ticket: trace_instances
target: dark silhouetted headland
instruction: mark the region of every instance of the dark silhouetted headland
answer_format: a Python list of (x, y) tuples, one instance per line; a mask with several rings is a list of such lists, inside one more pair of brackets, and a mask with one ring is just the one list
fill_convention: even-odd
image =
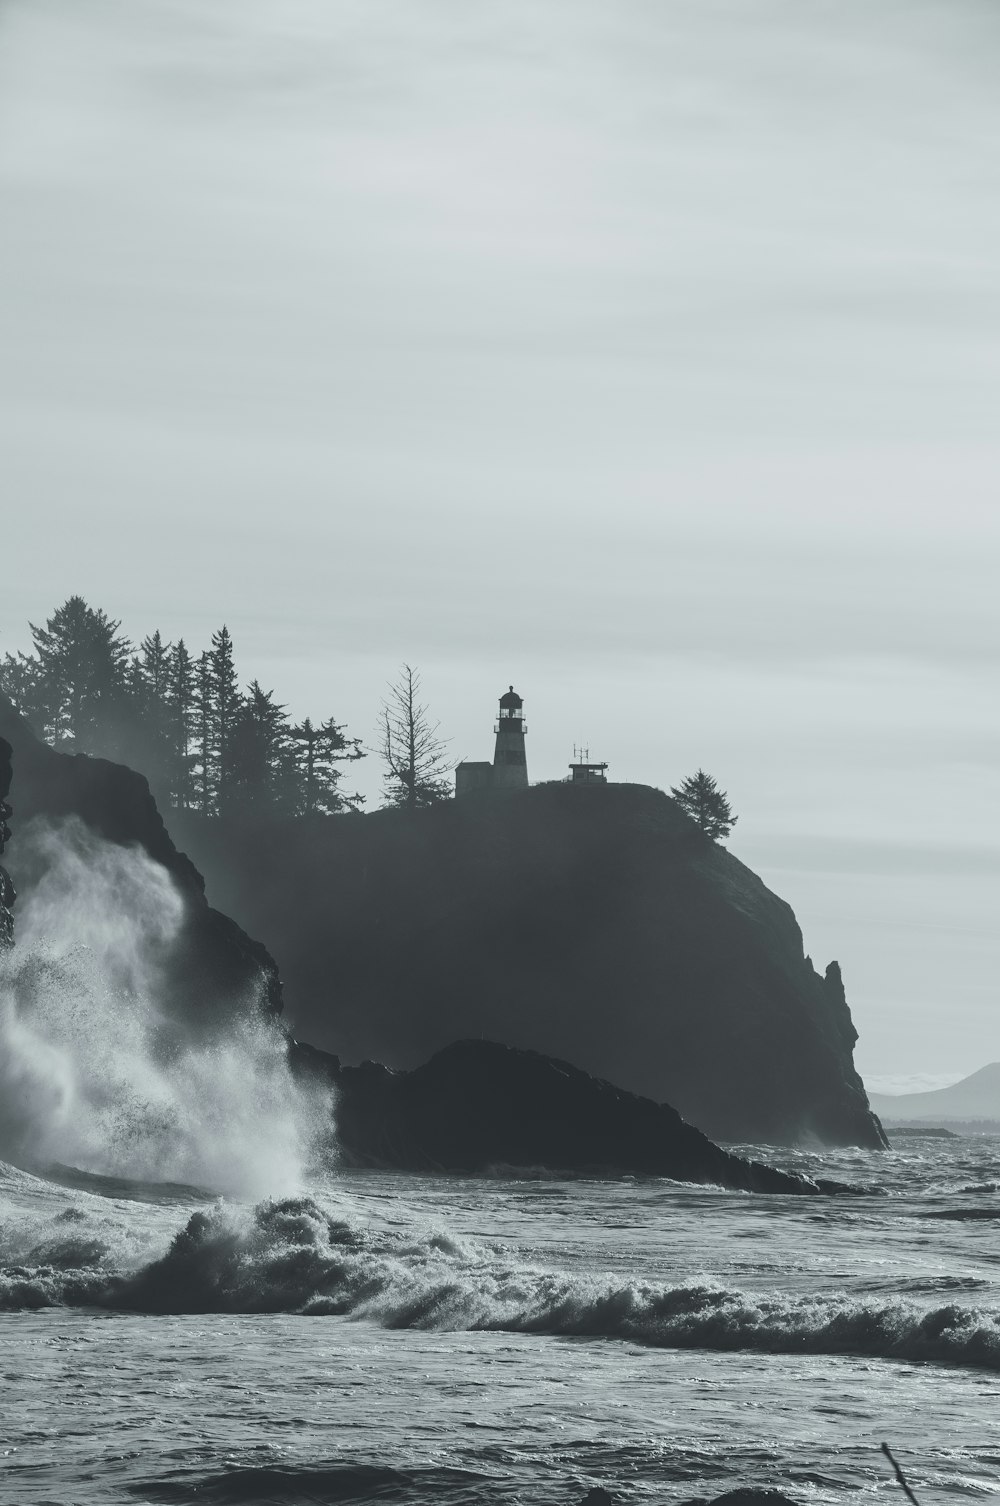
[[(666, 796), (637, 786), (580, 790), (551, 785), (502, 797), (249, 830), (237, 823), (187, 824), (214, 869), (213, 888), (229, 890), (237, 911), (259, 913), (297, 978), (299, 1035), (351, 1055), (433, 1060), (406, 1074), (375, 1065), (343, 1066), (315, 1047), (297, 1047), (296, 1063), (333, 1078), (339, 1091), (339, 1128), (346, 1155), (358, 1163), (473, 1171), (500, 1164), (655, 1174), (764, 1190), (805, 1190), (805, 1184), (728, 1156), (666, 1106), (673, 1088), (692, 1122), (691, 1103), (729, 1103), (728, 1137), (790, 1139), (804, 1128), (843, 1140), (882, 1143), (851, 1065), (851, 1019), (834, 974), (820, 980), (803, 957), (792, 913), (740, 864), (699, 834)], [(53, 752), (9, 708), (0, 704), (0, 728), (12, 741), (20, 821), (72, 819), (107, 842), (140, 848), (169, 872), (186, 902), (186, 920), (164, 964), (182, 1016), (217, 1021), (249, 993), (272, 1015), (281, 1009), (281, 986), (271, 953), (205, 900), (202, 876), (170, 839), (143, 777), (104, 760)], [(467, 1038), (475, 1023), (506, 1044)], [(646, 1093), (629, 1090), (645, 1059)], [(358, 1050), (362, 1028), (371, 1029), (374, 1049)], [(737, 1030), (725, 1012), (735, 1004), (744, 1012)], [(28, 889), (38, 878), (27, 863), (22, 877)]]
[(290, 823), (209, 822), (178, 812), (175, 827), (208, 879), (212, 894), (280, 959), (294, 1032), (347, 1061), (373, 1059), (410, 1069), (455, 1040), (479, 1036), (554, 1056), (657, 1102), (667, 1101), (716, 1140), (885, 1145), (852, 1060), (856, 1036), (837, 964), (820, 976), (806, 956), (793, 911), (730, 853), (703, 836), (668, 796), (649, 787), (552, 785), (443, 803), (412, 813), (389, 811)]

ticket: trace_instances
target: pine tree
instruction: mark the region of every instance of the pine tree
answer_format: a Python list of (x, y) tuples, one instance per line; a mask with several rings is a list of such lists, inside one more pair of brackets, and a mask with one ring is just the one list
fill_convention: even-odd
[(275, 704), (272, 692), (265, 692), (255, 679), (235, 715), (230, 745), (230, 763), (232, 783), (231, 805), (258, 809), (267, 808), (274, 810), (279, 806), (288, 740), (288, 720), (283, 707)]
[(366, 798), (356, 793), (350, 797), (339, 790), (341, 772), (336, 765), (342, 762), (354, 761), (366, 756), (359, 739), (347, 737), (343, 726), (329, 718), (317, 728), (308, 717), (300, 725), (291, 729), (291, 736), (297, 745), (298, 791), (297, 809), (302, 815), (333, 814), (347, 810), (357, 810)]
[(132, 659), (127, 678), (127, 696), (119, 734), (120, 755), (124, 761), (146, 774), (158, 800), (168, 804), (174, 801), (175, 763), (171, 713), (169, 703), (169, 673), (171, 658), (171, 647), (158, 630), (141, 641), (139, 654)]
[(194, 794), (192, 743), (195, 731), (197, 700), (195, 666), (182, 638), (170, 651), (166, 677), (165, 699), (167, 710), (167, 730), (171, 753), (170, 774), (170, 788), (173, 801), (178, 808), (185, 809), (191, 805)]
[(234, 786), (232, 743), (236, 721), (241, 701), (235, 666), (232, 638), (224, 624), (212, 637), (212, 647), (209, 654), (211, 693), (211, 705), (216, 776), (216, 803), (220, 814), (225, 813), (230, 805)]
[(387, 803), (412, 809), (433, 803), (450, 795), (444, 739), (438, 737), (438, 724), (429, 724), (427, 708), (419, 702), (420, 684), (418, 674), (408, 665), (404, 663), (399, 679), (388, 687), (390, 695), (383, 701), (381, 715), (381, 755), (386, 765), (384, 784)]
[(141, 659), (134, 654), (124, 670), (121, 692), (104, 712), (99, 743), (95, 750), (144, 774), (149, 781), (157, 799), (161, 801), (167, 793), (165, 781), (165, 747), (159, 719), (159, 710), (149, 691)]
[[(40, 733), (53, 742), (119, 759), (146, 774), (159, 801), (215, 816), (246, 807), (290, 816), (328, 814), (360, 808), (365, 797), (341, 791), (342, 764), (366, 756), (361, 744), (331, 717), (317, 726), (308, 719), (293, 729), (282, 707), (255, 680), (244, 698), (237, 683), (232, 637), (225, 625), (212, 636), (211, 648), (194, 660), (183, 640), (172, 646), (157, 630), (142, 639), (137, 653), (120, 631), (120, 624), (73, 596), (40, 628), (32, 626), (35, 654), (7, 654), (0, 662), (0, 687)], [(407, 668), (409, 725), (399, 705), (385, 706), (387, 732), (401, 735), (397, 797), (403, 803), (423, 803), (446, 792), (438, 768), (442, 748), (415, 699), (417, 679)], [(393, 691), (403, 693), (404, 680)]]
[(50, 742), (56, 737), (55, 709), (46, 690), (38, 660), (22, 652), (6, 654), (0, 664), (0, 688), (20, 714), (28, 720), (37, 736)]
[(195, 699), (196, 733), (198, 778), (197, 779), (200, 812), (206, 816), (216, 813), (217, 764), (213, 733), (214, 728), (212, 670), (210, 655), (206, 650), (198, 658)]
[(678, 787), (672, 787), (671, 794), (685, 813), (713, 840), (728, 837), (732, 828), (738, 820), (732, 813), (726, 792), (719, 790), (715, 779), (699, 768), (695, 776), (690, 776)]
[(140, 647), (140, 660), (144, 682), (152, 701), (158, 704), (165, 704), (167, 700), (172, 649), (169, 643), (164, 643), (160, 631), (156, 630), (153, 634), (142, 640)]
[(46, 706), (46, 722), (54, 742), (85, 752), (107, 751), (108, 739), (115, 740), (127, 685), (131, 645), (119, 631), (120, 622), (110, 620), (103, 611), (91, 609), (81, 596), (72, 596), (48, 619), (43, 629), (30, 624), (38, 666), (38, 691)]

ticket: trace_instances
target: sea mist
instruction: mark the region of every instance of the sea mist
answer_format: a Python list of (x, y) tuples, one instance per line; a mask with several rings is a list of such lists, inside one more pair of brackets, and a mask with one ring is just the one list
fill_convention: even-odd
[(18, 904), (16, 948), (0, 959), (0, 1156), (32, 1167), (59, 1162), (100, 1173), (152, 1181), (183, 1181), (234, 1195), (256, 1196), (296, 1191), (311, 1159), (332, 1149), (331, 1096), (297, 1082), (288, 1068), (284, 1034), (252, 996), (238, 1012), (213, 1012), (213, 998), (205, 997), (197, 1030), (172, 1007), (165, 965), (181, 934), (186, 902), (167, 871), (140, 848), (106, 843), (74, 817), (56, 825), (36, 821), (17, 835), (24, 868), (39, 875)]

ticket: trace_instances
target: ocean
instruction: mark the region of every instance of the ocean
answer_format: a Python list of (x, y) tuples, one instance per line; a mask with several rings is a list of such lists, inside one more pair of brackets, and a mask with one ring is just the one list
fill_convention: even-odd
[(623, 1502), (682, 1502), (744, 1485), (781, 1488), (802, 1503), (904, 1499), (879, 1448), (888, 1441), (923, 1504), (1000, 1492), (1000, 1139), (900, 1139), (889, 1153), (752, 1150), (779, 1164), (852, 1183), (856, 1194), (823, 1198), (759, 1197), (659, 1180), (572, 1180), (505, 1174), (476, 1179), (317, 1169), (302, 1187), (247, 1201), (177, 1185), (0, 1166), (0, 1334), (2, 1338), (0, 1500), (19, 1506), (111, 1506), (115, 1503), (576, 1502), (598, 1485)]

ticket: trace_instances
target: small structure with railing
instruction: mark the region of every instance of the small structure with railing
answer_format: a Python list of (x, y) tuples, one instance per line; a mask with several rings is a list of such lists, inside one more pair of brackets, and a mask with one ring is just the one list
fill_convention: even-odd
[(573, 761), (569, 766), (571, 772), (568, 782), (575, 785), (607, 785), (608, 763), (590, 760), (590, 749), (574, 746)]

